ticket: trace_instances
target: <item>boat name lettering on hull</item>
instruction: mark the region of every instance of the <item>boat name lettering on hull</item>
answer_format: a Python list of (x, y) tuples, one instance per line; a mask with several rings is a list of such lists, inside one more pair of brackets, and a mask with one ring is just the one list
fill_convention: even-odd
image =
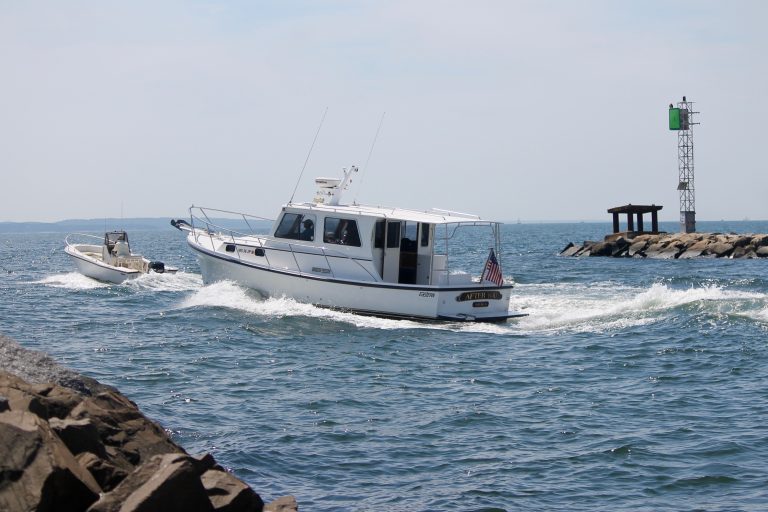
[(423, 291), (419, 293), (420, 298), (421, 297), (430, 298), (434, 298), (436, 293)]
[(456, 300), (460, 302), (467, 301), (498, 300), (502, 298), (501, 292), (494, 290), (486, 290), (484, 291), (466, 292), (462, 293), (456, 297)]

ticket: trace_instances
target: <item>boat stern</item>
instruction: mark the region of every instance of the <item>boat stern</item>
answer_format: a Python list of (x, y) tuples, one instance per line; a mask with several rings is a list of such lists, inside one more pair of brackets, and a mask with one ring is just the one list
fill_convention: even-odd
[(439, 291), (437, 317), (441, 319), (459, 321), (473, 321), (500, 322), (512, 318), (526, 316), (525, 313), (510, 311), (509, 307), (512, 285), (496, 287), (478, 287), (455, 290), (455, 289)]

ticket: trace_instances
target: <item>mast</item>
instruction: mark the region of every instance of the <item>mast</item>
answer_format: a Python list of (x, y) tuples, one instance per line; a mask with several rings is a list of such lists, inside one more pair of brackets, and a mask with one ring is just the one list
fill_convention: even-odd
[(693, 125), (700, 124), (693, 122), (693, 115), (699, 113), (692, 110), (693, 102), (687, 101), (684, 95), (682, 101), (677, 103), (677, 108), (670, 104), (669, 113), (669, 128), (678, 132), (678, 165), (679, 177), (677, 189), (679, 193), (680, 203), (680, 225), (682, 233), (691, 233), (696, 231), (695, 220), (695, 197), (694, 174), (693, 131)]

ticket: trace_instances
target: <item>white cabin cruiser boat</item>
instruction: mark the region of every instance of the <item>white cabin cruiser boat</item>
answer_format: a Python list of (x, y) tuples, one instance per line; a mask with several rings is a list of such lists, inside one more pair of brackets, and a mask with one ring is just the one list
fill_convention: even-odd
[[(252, 228), (255, 220), (268, 220), (246, 214), (193, 206), (190, 210), (190, 222), (172, 219), (171, 224), (187, 233), (187, 243), (197, 255), (204, 283), (229, 280), (255, 290), (265, 297), (287, 297), (317, 306), (385, 317), (463, 321), (501, 321), (524, 314), (508, 310), (513, 283), (503, 280), (498, 258), (500, 254), (500, 223), (483, 220), (476, 216), (439, 210), (421, 211), (340, 203), (341, 196), (357, 169), (353, 166), (342, 179), (320, 178), (314, 180), (320, 189), (312, 203), (286, 203), (268, 234), (256, 234)], [(485, 231), (487, 245), (477, 245), (454, 258), (449, 250), (451, 242), (467, 229)], [(481, 274), (473, 278), (470, 274), (457, 272), (455, 268), (468, 252), (474, 252), (478, 260), (472, 264)], [(221, 227), (218, 218), (233, 213), (250, 233)]]
[[(117, 284), (129, 279), (133, 279), (149, 272), (162, 273), (175, 273), (178, 269), (174, 267), (166, 266), (161, 261), (151, 261), (138, 254), (131, 253), (127, 232), (123, 231), (106, 232), (103, 238), (94, 235), (82, 234), (69, 234), (65, 240), (66, 246), (64, 250), (74, 261), (79, 272), (88, 277), (98, 280)], [(92, 240), (92, 243), (77, 243), (70, 241), (70, 236)]]

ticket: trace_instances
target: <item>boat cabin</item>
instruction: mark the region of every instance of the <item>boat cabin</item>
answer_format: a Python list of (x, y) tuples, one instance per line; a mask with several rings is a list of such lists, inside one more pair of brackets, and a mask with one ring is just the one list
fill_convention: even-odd
[(448, 256), (447, 244), (459, 227), (469, 224), (474, 226), (481, 225), (490, 227), (494, 236), (497, 230), (496, 223), (482, 221), (476, 216), (447, 212), (424, 211), (371, 207), (356, 205), (332, 205), (308, 203), (286, 205), (275, 222), (270, 233), (275, 241), (284, 240), (291, 243), (291, 250), (300, 252), (298, 244), (323, 248), (331, 253), (341, 254), (371, 268), (374, 281), (403, 284), (431, 285), (466, 284), (470, 279), (468, 274), (455, 273), (450, 275), (447, 268)]
[(124, 231), (113, 231), (111, 232), (106, 232), (104, 236), (104, 241), (102, 249), (102, 261), (115, 263), (117, 257), (123, 259), (131, 257), (130, 247), (127, 233)]

